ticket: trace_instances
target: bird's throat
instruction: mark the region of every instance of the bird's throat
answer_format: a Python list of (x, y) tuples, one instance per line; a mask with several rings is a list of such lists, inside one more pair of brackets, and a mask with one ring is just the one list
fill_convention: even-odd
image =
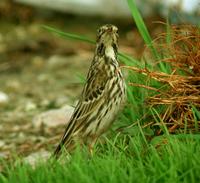
[(111, 58), (112, 60), (116, 59), (116, 54), (114, 48), (112, 46), (108, 46), (106, 47), (105, 48), (105, 56)]

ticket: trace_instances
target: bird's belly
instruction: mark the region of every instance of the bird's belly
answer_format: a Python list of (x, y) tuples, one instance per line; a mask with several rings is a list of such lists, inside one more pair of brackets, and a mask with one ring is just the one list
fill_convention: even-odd
[(97, 134), (96, 135), (97, 137), (104, 133), (106, 131), (107, 131), (110, 126), (111, 126), (115, 119), (118, 115), (123, 105), (121, 104), (124, 103), (125, 97), (117, 96), (114, 101), (113, 100), (112, 106), (109, 106), (105, 107), (103, 111), (102, 110), (102, 114), (104, 114), (100, 119), (99, 124), (96, 123), (95, 125), (96, 127), (96, 131), (93, 132)]
[(97, 136), (99, 136), (106, 131), (107, 131), (107, 129), (111, 126), (114, 121), (116, 117), (118, 112), (119, 112), (120, 108), (120, 102), (118, 103), (109, 110), (102, 119), (96, 132)]
[[(83, 136), (87, 138), (89, 136), (94, 137), (92, 136), (98, 137), (106, 131), (111, 125), (115, 119), (123, 105), (122, 105), (126, 99), (125, 94), (125, 83), (121, 82), (123, 83), (119, 83), (118, 87), (112, 89), (108, 98), (101, 101), (103, 102), (99, 105), (99, 107), (94, 111), (93, 111), (92, 115), (91, 115), (89, 120), (93, 119), (92, 120), (88, 126)], [(117, 89), (120, 89), (121, 92), (117, 92), (116, 88)]]

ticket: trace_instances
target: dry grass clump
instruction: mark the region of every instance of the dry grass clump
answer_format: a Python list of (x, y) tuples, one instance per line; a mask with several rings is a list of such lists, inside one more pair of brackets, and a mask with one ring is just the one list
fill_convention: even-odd
[[(141, 86), (148, 89), (157, 91), (158, 93), (153, 96), (149, 97), (147, 101), (150, 107), (157, 109), (163, 107), (164, 109), (160, 114), (161, 123), (166, 125), (170, 133), (183, 132), (200, 132), (200, 29), (196, 27), (183, 25), (185, 26), (175, 26), (171, 27), (170, 37), (170, 41), (166, 42), (166, 37), (170, 35), (162, 34), (159, 38), (155, 40), (155, 46), (157, 49), (159, 54), (162, 54), (163, 58), (158, 62), (163, 64), (168, 65), (168, 69), (167, 73), (163, 72), (151, 71), (147, 69), (138, 69), (134, 67), (129, 67), (129, 69), (139, 72), (146, 75), (150, 78), (156, 80), (162, 84), (162, 88), (154, 88), (150, 86)], [(162, 131), (160, 127), (156, 134), (160, 134)]]

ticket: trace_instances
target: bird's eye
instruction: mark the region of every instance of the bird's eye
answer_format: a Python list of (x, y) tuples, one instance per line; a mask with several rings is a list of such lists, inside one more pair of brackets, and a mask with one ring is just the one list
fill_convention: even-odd
[(98, 31), (98, 34), (101, 34), (102, 30), (100, 28)]

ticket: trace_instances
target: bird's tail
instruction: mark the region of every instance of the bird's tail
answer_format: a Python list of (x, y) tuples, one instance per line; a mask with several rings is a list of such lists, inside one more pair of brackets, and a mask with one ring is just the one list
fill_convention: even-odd
[(61, 143), (57, 146), (57, 147), (53, 153), (53, 155), (52, 156), (56, 158), (57, 159), (58, 159), (61, 152), (62, 147), (63, 147)]
[(63, 138), (60, 143), (59, 143), (57, 147), (53, 153), (53, 155), (52, 156), (57, 159), (58, 159), (61, 154), (63, 148), (64, 149), (65, 148), (68, 152), (72, 152), (71, 151), (74, 147), (74, 140), (73, 142), (72, 138), (70, 138), (67, 140), (64, 138)]

